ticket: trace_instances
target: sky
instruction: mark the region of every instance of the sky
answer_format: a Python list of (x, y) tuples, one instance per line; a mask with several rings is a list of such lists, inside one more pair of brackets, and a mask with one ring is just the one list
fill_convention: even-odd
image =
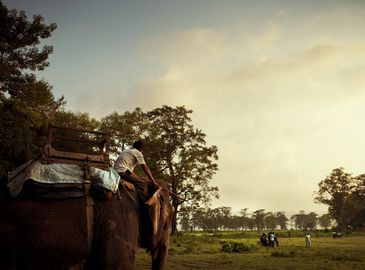
[(261, 209), (297, 214), (300, 210), (325, 214), (327, 206), (314, 203), (314, 192), (318, 190), (318, 185), (334, 168), (343, 167), (355, 176), (365, 172), (365, 126), (363, 122), (365, 112), (365, 1), (359, 0), (289, 0), (224, 0), (137, 0), (133, 1), (111, 0), (65, 0), (61, 1), (39, 0), (3, 0), (8, 7), (26, 11), (27, 15), (41, 14), (47, 23), (54, 22), (59, 26), (45, 43), (54, 46), (54, 53), (49, 57), (50, 66), (38, 76), (53, 84), (55, 97), (65, 96), (68, 110), (86, 112), (98, 119), (115, 111), (122, 113), (139, 107), (146, 111), (165, 105), (185, 107), (194, 111), (191, 117), (195, 127), (203, 130), (207, 136), (207, 144), (218, 146), (219, 170), (211, 181), (211, 185), (220, 187), (220, 199), (212, 201), (212, 207), (229, 206), (234, 212), (247, 207), (249, 212)]

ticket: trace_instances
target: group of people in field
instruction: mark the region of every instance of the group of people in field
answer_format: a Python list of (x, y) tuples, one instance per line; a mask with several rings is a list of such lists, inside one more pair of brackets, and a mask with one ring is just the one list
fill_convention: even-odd
[(263, 246), (270, 247), (279, 246), (278, 235), (273, 232), (269, 232), (268, 234), (264, 233), (261, 236), (259, 242), (259, 244)]
[[(269, 247), (279, 246), (278, 235), (273, 232), (269, 232), (268, 234), (264, 233), (260, 236), (260, 240), (257, 243), (257, 244), (262, 246)], [(305, 241), (305, 246), (307, 247), (311, 247), (312, 244), (311, 237), (310, 233), (306, 233), (304, 237)], [(337, 232), (333, 232), (333, 239), (336, 239), (341, 237), (341, 233)], [(290, 231), (288, 235), (290, 239)]]

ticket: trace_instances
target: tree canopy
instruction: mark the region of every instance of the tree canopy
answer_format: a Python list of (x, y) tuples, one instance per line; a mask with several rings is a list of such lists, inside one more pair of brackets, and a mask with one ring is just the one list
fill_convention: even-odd
[(191, 123), (190, 115), (192, 111), (187, 109), (183, 106), (174, 108), (166, 105), (144, 113), (139, 107), (131, 112), (128, 111), (123, 114), (119, 114), (115, 112), (105, 117), (101, 121), (101, 128), (112, 131), (113, 136), (112, 143), (112, 151), (116, 152), (130, 146), (134, 140), (141, 138), (146, 141), (145, 155), (149, 165), (157, 178), (165, 179), (170, 185), (172, 192), (179, 195), (180, 199), (173, 197), (173, 203), (175, 210), (175, 215), (173, 219), (173, 231), (176, 231), (177, 225), (177, 215), (180, 205), (184, 205), (184, 209), (192, 209), (197, 207), (202, 204), (209, 204), (211, 196), (218, 196), (218, 188), (209, 186), (209, 181), (218, 169), (216, 162), (218, 157), (217, 152), (218, 150), (216, 146), (207, 146), (205, 139), (206, 135), (199, 129), (195, 129)]
[(232, 208), (225, 206), (214, 208), (202, 207), (187, 211), (183, 206), (180, 215), (180, 224), (183, 230), (219, 230), (255, 230), (262, 231), (267, 229), (270, 230), (275, 230), (279, 228), (283, 230), (287, 229), (288, 218), (286, 216), (284, 211), (274, 212), (267, 212), (263, 209), (259, 209), (249, 214), (247, 208), (242, 209), (239, 214), (232, 214)]
[(365, 225), (365, 209), (364, 174), (354, 177), (349, 173), (345, 172), (343, 167), (333, 169), (329, 176), (319, 182), (318, 187), (317, 195), (314, 202), (322, 203), (328, 205), (329, 216), (334, 219), (341, 230), (346, 229), (350, 227), (359, 228)]
[(57, 110), (63, 108), (65, 102), (63, 97), (56, 99), (53, 94), (52, 86), (44, 80), (37, 80), (34, 71), (38, 70), (42, 70), (50, 64), (46, 61), (53, 48), (44, 44), (43, 48), (39, 48), (40, 40), (50, 37), (52, 32), (56, 28), (55, 24), (46, 24), (42, 16), (38, 15), (33, 16), (32, 20), (29, 20), (23, 11), (12, 10), (8, 10), (4, 4), (0, 1), (0, 145), (2, 146), (0, 150), (0, 178), (4, 178), (8, 171), (39, 154), (39, 148), (42, 143), (42, 127), (52, 120)]
[(49, 24), (44, 23), (44, 18), (40, 15), (34, 15), (30, 21), (24, 11), (18, 11), (14, 9), (10, 10), (1, 2), (0, 3), (0, 84), (0, 91), (4, 92), (15, 89), (10, 85), (15, 82), (19, 83), (27, 80), (31, 71), (42, 70), (50, 64), (46, 61), (53, 50), (53, 46), (44, 45), (41, 49), (39, 45), (42, 39), (49, 38), (57, 26), (53, 23)]

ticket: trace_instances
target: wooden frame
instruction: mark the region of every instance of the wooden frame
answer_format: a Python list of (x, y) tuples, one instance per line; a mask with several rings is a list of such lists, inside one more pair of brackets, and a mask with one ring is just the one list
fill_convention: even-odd
[[(110, 141), (111, 133), (109, 132), (95, 131), (91, 130), (67, 127), (51, 125), (49, 125), (47, 135), (47, 141), (43, 149), (42, 158), (42, 163), (61, 163), (70, 164), (83, 165), (87, 162), (90, 166), (97, 167), (103, 169), (107, 169), (109, 166), (109, 161)], [(64, 151), (57, 150), (52, 147), (52, 142), (56, 140), (61, 141), (78, 141), (81, 143), (86, 143), (99, 148), (99, 155)], [(77, 137), (67, 136), (56, 136), (52, 133), (56, 130), (62, 130), (69, 131), (70, 135), (72, 133), (80, 134), (81, 133), (87, 133), (99, 136), (102, 139), (98, 140), (81, 139)]]

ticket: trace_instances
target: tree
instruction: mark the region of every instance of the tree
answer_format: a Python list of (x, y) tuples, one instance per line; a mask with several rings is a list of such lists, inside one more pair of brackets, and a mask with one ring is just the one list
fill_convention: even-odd
[(246, 220), (246, 225), (247, 229), (252, 230), (254, 230), (256, 226), (256, 222), (255, 217), (247, 217)]
[(232, 217), (231, 213), (232, 211), (231, 207), (221, 206), (223, 207), (220, 207), (216, 208), (217, 214), (217, 221), (219, 225), (222, 229), (226, 229), (230, 227), (231, 217)]
[(313, 212), (311, 212), (305, 216), (304, 225), (304, 229), (307, 230), (314, 230), (316, 228), (317, 224), (317, 214)]
[(206, 135), (200, 130), (194, 128), (192, 124), (189, 115), (193, 112), (183, 107), (179, 107), (173, 108), (168, 106), (164, 106), (145, 113), (141, 109), (137, 108), (133, 111), (122, 114), (114, 113), (105, 117), (101, 121), (101, 129), (111, 131), (113, 135), (112, 144), (112, 152), (117, 153), (118, 149), (122, 150), (126, 147), (129, 147), (135, 139), (139, 138), (145, 140), (146, 146), (144, 153), (147, 162), (151, 170), (156, 178), (163, 179), (169, 183), (172, 191), (181, 198), (173, 197), (173, 205), (175, 209), (172, 224), (172, 232), (176, 234), (177, 226), (177, 218), (180, 207), (184, 207), (185, 211), (192, 211), (203, 206), (208, 206), (212, 196), (218, 197), (218, 188), (209, 186), (209, 181), (218, 169), (216, 162), (217, 158), (217, 146), (207, 146), (205, 139)]
[(326, 230), (327, 229), (328, 229), (331, 224), (331, 219), (329, 215), (330, 214), (325, 214), (323, 215), (318, 218), (318, 222), (320, 226)]
[(276, 211), (275, 216), (277, 221), (277, 225), (281, 227), (279, 228), (282, 230), (287, 230), (287, 225), (288, 219), (285, 214), (285, 212), (281, 211), (277, 212)]
[(264, 209), (259, 209), (254, 212), (252, 217), (255, 221), (255, 225), (258, 231), (262, 231), (265, 227), (265, 216), (266, 214)]
[(277, 226), (277, 220), (275, 214), (271, 213), (273, 212), (270, 212), (266, 213), (266, 214), (264, 218), (265, 228), (272, 230), (275, 230)]
[(310, 214), (305, 214), (305, 210), (301, 210), (299, 214), (293, 215), (291, 218), (292, 222), (294, 222), (296, 228), (302, 230), (308, 230), (308, 229), (312, 230), (316, 228), (317, 224), (317, 214), (313, 212), (308, 213)]
[(331, 174), (319, 183), (319, 188), (317, 192), (317, 196), (315, 198), (315, 202), (324, 204), (328, 205), (328, 209), (330, 217), (336, 220), (337, 224), (340, 229), (344, 229), (348, 224), (348, 219), (345, 214), (345, 200), (349, 197), (355, 186), (351, 174), (345, 172), (343, 168), (337, 168), (332, 170)]
[(230, 217), (227, 229), (237, 230), (240, 230), (244, 228), (244, 222), (242, 217), (237, 215), (234, 215)]
[(180, 223), (182, 230), (186, 232), (193, 229), (192, 223), (190, 218), (191, 212), (182, 208), (180, 210)]
[(24, 11), (19, 12), (14, 9), (8, 11), (7, 7), (0, 1), (0, 66), (0, 92), (5, 92), (10, 90), (14, 90), (10, 85), (15, 82), (17, 83), (26, 81), (30, 75), (23, 72), (28, 71), (42, 70), (50, 64), (47, 61), (49, 55), (53, 50), (53, 46), (44, 46), (40, 50), (39, 45), (41, 40), (50, 37), (52, 32), (57, 28), (56, 24), (52, 23), (48, 25), (44, 23), (44, 18), (40, 15), (34, 15), (32, 20), (29, 21)]
[(36, 157), (40, 154), (39, 148), (43, 140), (42, 136), (43, 127), (53, 118), (56, 111), (64, 106), (65, 103), (63, 97), (57, 100), (53, 97), (52, 88), (47, 82), (42, 80), (38, 81), (32, 71), (43, 70), (48, 64), (47, 59), (52, 50), (52, 46), (45, 46), (41, 49), (37, 48), (41, 40), (50, 37), (52, 31), (56, 28), (55, 24), (48, 25), (44, 23), (43, 17), (39, 15), (33, 16), (33, 21), (28, 21), (27, 17), (23, 11), (19, 12), (16, 9), (10, 10), (0, 1), (0, 145), (2, 146), (0, 150), (0, 178), (4, 179), (8, 171), (30, 159)]
[(300, 210), (300, 213), (294, 215), (290, 218), (292, 222), (294, 222), (296, 228), (302, 230), (305, 228), (305, 217), (306, 215), (304, 210)]
[(126, 149), (127, 147), (132, 145), (134, 141), (138, 138), (145, 138), (150, 128), (150, 122), (147, 120), (146, 115), (140, 108), (136, 108), (133, 112), (127, 111), (123, 114), (119, 114), (115, 112), (101, 119), (101, 124), (100, 129), (106, 131), (112, 131), (111, 146), (111, 152), (115, 154)]
[(181, 204), (188, 208), (193, 209), (202, 204), (208, 204), (212, 196), (218, 197), (218, 188), (209, 186), (209, 181), (213, 176), (218, 168), (215, 162), (218, 159), (216, 146), (207, 146), (205, 139), (206, 135), (199, 129), (194, 129), (189, 116), (192, 112), (183, 106), (174, 108), (167, 106), (163, 106), (147, 113), (147, 117), (151, 124), (151, 128), (149, 132), (148, 139), (151, 144), (155, 146), (145, 150), (149, 153), (149, 157), (156, 159), (154, 163), (158, 166), (160, 173), (167, 177), (173, 193), (180, 195), (181, 199), (173, 197), (173, 204), (175, 211), (172, 222), (172, 233), (176, 233), (177, 229), (177, 215)]
[[(191, 222), (193, 227), (196, 228), (200, 228), (204, 230), (207, 230), (209, 226), (208, 223), (208, 219), (207, 210), (203, 208), (197, 208), (192, 211), (187, 210), (192, 214), (191, 215)], [(181, 208), (185, 214), (186, 210), (184, 207), (183, 207), (181, 207)]]
[(345, 199), (344, 206), (344, 214), (348, 228), (353, 228), (357, 229), (365, 226), (365, 174), (360, 175), (353, 178), (354, 182), (354, 188), (350, 195)]
[(244, 208), (240, 210), (240, 217), (241, 223), (241, 227), (246, 229), (248, 226), (248, 221), (249, 223), (248, 219), (249, 219), (247, 211), (248, 211), (248, 208)]
[[(11, 96), (0, 100), (0, 145), (2, 146), (0, 150), (0, 173), (3, 177), (10, 170), (30, 159), (40, 156), (40, 148), (45, 140), (44, 126), (55, 117), (56, 111), (63, 107), (65, 103), (62, 97), (56, 101), (52, 93), (52, 88), (46, 81), (37, 81), (33, 78), (26, 83), (12, 83)], [(13, 89), (16, 89), (13, 94)]]
[[(82, 133), (64, 130), (57, 130), (53, 132), (57, 136), (66, 138), (71, 137), (81, 139), (77, 141), (72, 140), (68, 140), (56, 141), (52, 143), (53, 147), (57, 150), (84, 153), (95, 154), (100, 150), (95, 148), (95, 145), (90, 145), (92, 144), (86, 142), (82, 142), (82, 140), (96, 140), (96, 136), (88, 133)], [(61, 110), (56, 112), (54, 119), (52, 123), (55, 125), (59, 126), (75, 128), (91, 130), (98, 130), (100, 127), (100, 122), (94, 118), (90, 117), (88, 113), (65, 111)]]

